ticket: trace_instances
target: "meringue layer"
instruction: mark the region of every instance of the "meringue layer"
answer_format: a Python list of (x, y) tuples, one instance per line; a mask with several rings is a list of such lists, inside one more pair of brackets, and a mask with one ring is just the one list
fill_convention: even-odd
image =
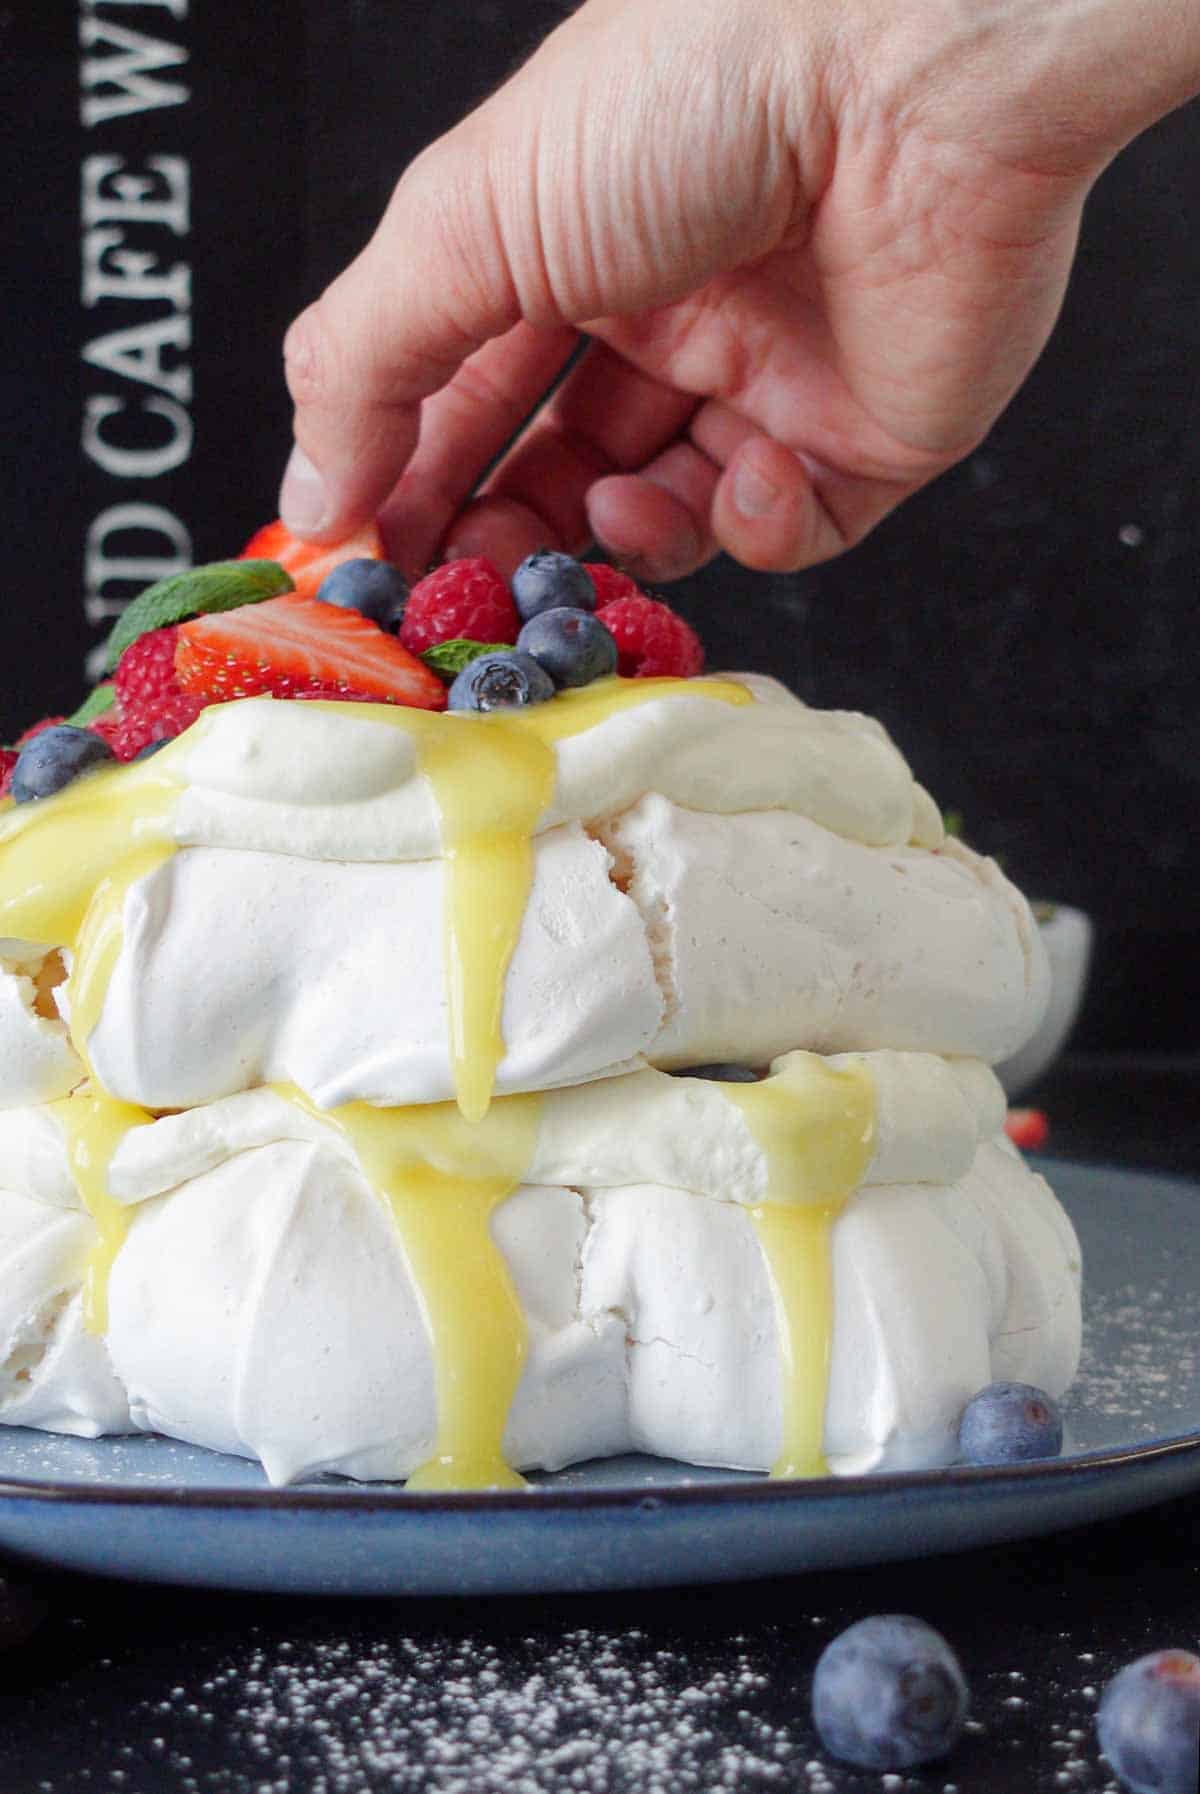
[[(49, 1107), (0, 1117), (0, 1234), (7, 1263), (0, 1284), (0, 1419), (79, 1432), (149, 1429), (260, 1460), (275, 1483), (329, 1471), (366, 1479), (404, 1477), (428, 1459), (437, 1434), (437, 1372), (423, 1293), (392, 1217), (345, 1127), (280, 1092), (257, 1090), (131, 1129), (113, 1157), (108, 1187), (129, 1210), (127, 1235), (110, 1270), (105, 1340), (81, 1329), (78, 1303), (92, 1225), (72, 1184), (62, 1125)], [(756, 1223), (769, 1179), (764, 1152), (727, 1087), (650, 1071), (541, 1098), (524, 1181), (492, 1211), (490, 1229), (521, 1308), (527, 1349), (501, 1435), (508, 1464), (548, 1468), (634, 1449), (699, 1463), (765, 1470), (779, 1458), (785, 1396), (776, 1294)], [(1072, 1229), (1052, 1195), (996, 1131), (1004, 1104), (986, 1067), (886, 1053), (847, 1056), (829, 1068), (866, 1070), (876, 1091), (873, 1142), (859, 1185), (831, 1226), (833, 1314), (823, 1449), (835, 1473), (950, 1461), (961, 1406), (993, 1377), (1013, 1376), (1061, 1394), (1073, 1377), (1079, 1348), (1079, 1256)], [(805, 1054), (775, 1067), (779, 1080), (804, 1070)]]

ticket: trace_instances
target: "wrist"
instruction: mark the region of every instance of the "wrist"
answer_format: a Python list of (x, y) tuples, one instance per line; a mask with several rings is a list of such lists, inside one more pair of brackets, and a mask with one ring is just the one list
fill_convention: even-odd
[[(968, 0), (917, 0), (897, 8), (887, 0), (873, 0), (881, 21), (874, 61), (894, 105), (909, 124), (959, 136), (985, 128), (991, 149), (1029, 172), (1090, 183), (1119, 150), (1137, 134), (1200, 91), (1200, 7), (1195, 0)], [(861, 64), (861, 49), (848, 42), (843, 55)]]

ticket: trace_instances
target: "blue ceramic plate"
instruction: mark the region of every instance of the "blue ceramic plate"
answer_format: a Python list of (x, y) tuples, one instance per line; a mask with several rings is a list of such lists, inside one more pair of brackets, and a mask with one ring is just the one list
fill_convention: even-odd
[(469, 1594), (611, 1589), (754, 1577), (865, 1564), (1021, 1538), (1130, 1511), (1200, 1486), (1200, 1185), (1134, 1172), (1058, 1163), (1044, 1166), (1082, 1235), (1087, 1285), (1085, 1357), (1068, 1409), (1069, 1447), (1059, 1460), (1009, 1469), (966, 1468), (794, 1483), (626, 1457), (537, 1478), (529, 1492), (429, 1496), (327, 1480), (282, 1491), (267, 1488), (259, 1471), (238, 1460), (156, 1438), (81, 1441), (0, 1427), (0, 1549), (43, 1564), (148, 1580), (277, 1592), (348, 1594)]

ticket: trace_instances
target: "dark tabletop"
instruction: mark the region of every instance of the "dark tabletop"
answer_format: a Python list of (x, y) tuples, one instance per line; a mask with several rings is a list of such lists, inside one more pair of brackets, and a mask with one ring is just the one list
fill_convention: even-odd
[[(365, 1794), (379, 1790), (528, 1794), (780, 1790), (780, 1794), (843, 1794), (889, 1789), (936, 1794), (1094, 1794), (1116, 1786), (1097, 1754), (1093, 1718), (1099, 1691), (1121, 1663), (1158, 1646), (1200, 1647), (1200, 1506), (1185, 1498), (1126, 1519), (1021, 1544), (882, 1567), (716, 1587), (537, 1599), (333, 1601), (155, 1588), (64, 1576), (12, 1583), (0, 1630), (8, 1645), (0, 1721), (1, 1794), (58, 1794), (94, 1788), (130, 1794)], [(970, 1733), (951, 1759), (933, 1770), (892, 1777), (847, 1771), (820, 1750), (808, 1716), (809, 1679), (820, 1648), (852, 1620), (881, 1610), (917, 1613), (942, 1630), (958, 1650), (973, 1689)], [(1068, 1058), (1034, 1095), (1052, 1115), (1052, 1150), (1073, 1157), (1200, 1176), (1200, 1060)]]

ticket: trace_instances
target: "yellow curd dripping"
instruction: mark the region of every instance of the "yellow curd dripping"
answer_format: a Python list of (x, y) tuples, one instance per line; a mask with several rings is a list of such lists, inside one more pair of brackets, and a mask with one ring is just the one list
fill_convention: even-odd
[[(737, 705), (753, 703), (752, 693), (736, 682), (716, 679), (611, 679), (558, 694), (552, 701), (519, 710), (483, 714), (421, 712), (392, 707), (373, 707), (370, 719), (404, 730), (417, 744), (419, 769), (429, 782), (439, 816), (446, 889), (443, 936), (451, 1060), (457, 1102), (465, 1118), (477, 1121), (487, 1112), (504, 1049), (501, 1025), (506, 973), (519, 937), (533, 876), (533, 835), (555, 796), (555, 743), (587, 731), (620, 712), (661, 698), (696, 697)], [(318, 707), (361, 718), (363, 707), (330, 701)]]
[(770, 1077), (756, 1084), (721, 1084), (722, 1095), (742, 1112), (768, 1166), (765, 1200), (750, 1211), (772, 1284), (780, 1346), (783, 1402), (781, 1451), (770, 1475), (777, 1478), (828, 1476), (823, 1443), (833, 1325), (831, 1234), (834, 1221), (863, 1178), (875, 1146), (875, 1098), (873, 1081), (863, 1063), (835, 1071), (814, 1053), (795, 1053), (780, 1061)]
[(523, 1314), (503, 1256), (489, 1232), (492, 1212), (519, 1184), (535, 1150), (540, 1095), (500, 1097), (482, 1121), (470, 1124), (451, 1103), (387, 1110), (357, 1102), (321, 1113), (293, 1088), (279, 1093), (346, 1134), (368, 1178), (390, 1209), (424, 1312), (433, 1348), (437, 1428), (432, 1456), (408, 1478), (410, 1490), (525, 1486), (503, 1457), (503, 1434), (526, 1356), (526, 1330)]
[(144, 1110), (117, 1100), (85, 1084), (76, 1093), (47, 1105), (63, 1127), (70, 1168), (79, 1194), (98, 1231), (98, 1241), (85, 1262), (83, 1308), (85, 1328), (100, 1336), (108, 1329), (108, 1281), (112, 1266), (128, 1232), (130, 1212), (109, 1194), (108, 1167), (117, 1148), (131, 1128), (150, 1124), (154, 1118)]

